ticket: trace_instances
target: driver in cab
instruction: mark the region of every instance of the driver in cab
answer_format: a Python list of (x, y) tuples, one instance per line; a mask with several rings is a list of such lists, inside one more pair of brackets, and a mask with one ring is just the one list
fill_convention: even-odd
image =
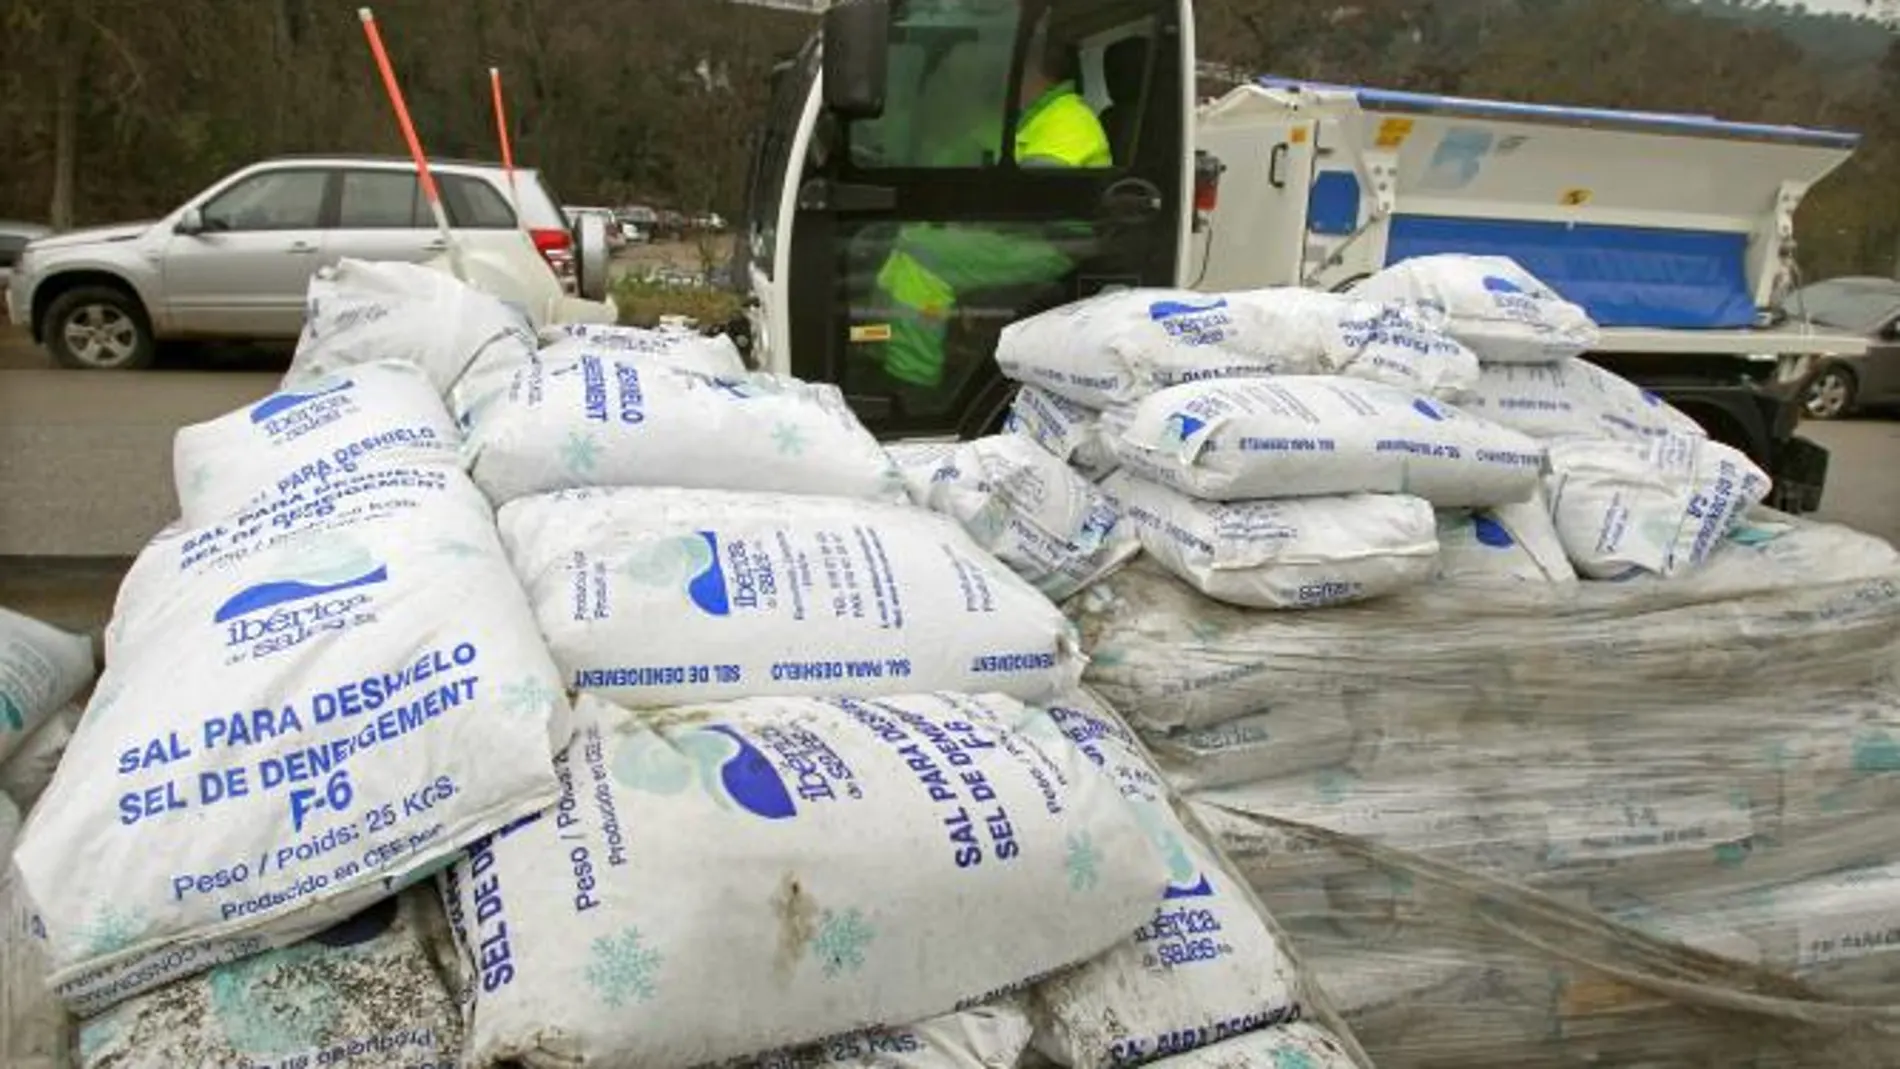
[[(971, 225), (922, 223), (904, 226), (877, 277), (880, 305), (889, 310), (891, 333), (883, 348), (883, 371), (908, 395), (935, 393), (945, 378), (945, 339), (961, 295), (977, 289), (1057, 281), (1074, 268), (1070, 257), (1049, 241), (1049, 227), (1038, 227), (1033, 231)], [(1020, 109), (1014, 141), (1014, 160), (1019, 167), (1099, 168), (1113, 166), (1110, 143), (1102, 124), (1065, 71), (1069, 59), (1050, 47), (1046, 12), (1032, 37), (1017, 105)], [(953, 166), (972, 157), (971, 145), (996, 147), (1001, 116), (962, 125), (962, 136), (936, 137), (931, 152)], [(965, 102), (951, 100), (940, 103), (953, 108)], [(993, 136), (983, 139), (985, 125)]]

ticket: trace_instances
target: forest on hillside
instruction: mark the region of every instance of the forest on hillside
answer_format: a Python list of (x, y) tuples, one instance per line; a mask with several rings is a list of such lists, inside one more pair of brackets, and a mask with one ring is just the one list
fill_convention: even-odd
[[(1202, 0), (1196, 5), (1204, 60), (1291, 76), (1532, 101), (1709, 113), (1726, 118), (1850, 128), (1866, 135), (1861, 151), (1811, 195), (1801, 217), (1801, 258), (1810, 275), (1900, 268), (1900, 0), (1866, 0), (1867, 16), (1825, 15), (1756, 0)], [(82, 223), (155, 215), (239, 165), (279, 152), (402, 151), (349, 0), (0, 0), (0, 192), (0, 216)], [(428, 151), (442, 156), (497, 156), (485, 74), (491, 64), (505, 72), (518, 157), (544, 170), (570, 203), (646, 202), (737, 214), (750, 140), (765, 105), (770, 67), (813, 29), (811, 17), (720, 0), (379, 0), (374, 6)]]

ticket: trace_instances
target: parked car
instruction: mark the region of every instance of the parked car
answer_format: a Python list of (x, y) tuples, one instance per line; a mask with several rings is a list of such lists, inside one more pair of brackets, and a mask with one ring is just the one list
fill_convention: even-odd
[[(314, 156), (277, 158), (252, 165), (222, 179), (160, 220), (76, 231), (39, 238), (25, 247), (5, 293), (9, 312), (64, 366), (87, 369), (133, 369), (150, 364), (160, 339), (289, 340), (301, 333), (307, 285), (318, 267), (342, 258), (420, 262), (437, 257), (445, 248), (408, 159), (390, 157)], [(518, 225), (506, 173), (498, 164), (441, 160), (431, 163), (457, 243), (474, 250), (521, 243), (523, 229), (570, 294), (580, 287), (575, 231), (534, 169), (515, 170), (521, 215)]]
[(7, 287), (14, 267), (27, 242), (52, 233), (51, 227), (34, 223), (10, 220), (0, 220), (0, 291)]
[(1868, 339), (1868, 350), (1860, 356), (1830, 358), (1816, 369), (1804, 399), (1807, 416), (1822, 420), (1843, 417), (1863, 407), (1900, 404), (1900, 280), (1871, 277), (1841, 277), (1811, 284), (1791, 293), (1781, 306), (1791, 321), (1806, 320), (1820, 327), (1863, 335)]

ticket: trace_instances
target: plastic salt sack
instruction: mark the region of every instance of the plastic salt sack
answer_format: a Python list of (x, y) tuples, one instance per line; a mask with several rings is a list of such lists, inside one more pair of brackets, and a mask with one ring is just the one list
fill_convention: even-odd
[(21, 810), (10, 794), (0, 792), (0, 859), (5, 859), (11, 856), (12, 849), (23, 822)]
[(26, 738), (92, 680), (95, 664), (91, 639), (72, 634), (24, 615), (0, 607), (0, 761), (4, 761), (23, 745)]
[(730, 1063), (734, 1069), (975, 1069), (1014, 1069), (1030, 1042), (1032, 1028), (1018, 998), (1006, 997), (979, 1006), (905, 1026), (881, 1027), (830, 1038), (807, 1046)]
[(736, 343), (726, 335), (703, 335), (693, 331), (657, 330), (630, 326), (572, 323), (548, 329), (542, 336), (548, 343), (541, 351), (542, 358), (550, 360), (570, 359), (585, 354), (607, 355), (622, 354), (651, 357), (655, 361), (717, 377), (736, 378), (749, 373)]
[(1004, 434), (931, 450), (892, 451), (917, 504), (953, 518), (979, 544), (1053, 600), (1067, 598), (1126, 562), (1140, 547), (1117, 506), (1102, 490), (1051, 454), (1021, 436)]
[(1291, 1023), (1229, 1039), (1217, 1045), (1193, 1050), (1152, 1063), (1158, 1069), (1358, 1069), (1360, 1064), (1341, 1040), (1319, 1024), (1303, 1021)]
[(1206, 727), (1144, 736), (1144, 740), (1166, 780), (1177, 789), (1186, 792), (1289, 776), (1347, 762), (1359, 747), (1360, 731), (1340, 703), (1273, 701), (1250, 713)]
[(446, 395), (465, 373), (482, 364), (512, 365), (526, 359), (536, 349), (536, 337), (526, 312), (464, 283), (444, 272), (411, 263), (346, 259), (317, 274), (308, 288), (305, 324), (283, 386), (294, 391), (313, 380), (327, 379), (355, 365), (393, 359), (411, 362), (422, 369), (440, 394)]
[(1455, 400), (1461, 409), (1539, 439), (1578, 437), (1640, 441), (1670, 433), (1705, 435), (1703, 427), (1656, 395), (1584, 359), (1548, 365), (1486, 365), (1474, 385)]
[(1127, 469), (1196, 497), (1217, 500), (1293, 497), (1370, 492), (1415, 495), (1439, 506), (1484, 506), (1527, 500), (1536, 489), (1544, 458), (1542, 446), (1528, 437), (1422, 396), (1374, 383), (1330, 375), (1191, 383), (1162, 390), (1141, 403), (1115, 445)]
[(457, 1007), (440, 979), (422, 930), (442, 908), (427, 891), (414, 890), (382, 901), (304, 941), (231, 962), (126, 1001), (81, 1023), (80, 1032), (81, 1069), (173, 1069), (177, 1067), (329, 1066), (347, 1069), (454, 1066), (460, 1052), (462, 1027)]
[(567, 491), (513, 502), (500, 511), (500, 530), (569, 688), (596, 692), (628, 706), (647, 707), (766, 694), (889, 694), (928, 690), (997, 691), (1032, 701), (1060, 692), (1078, 680), (1082, 663), (1071, 625), (1048, 599), (981, 549), (952, 520), (917, 508), (807, 496), (656, 489)]
[(1578, 579), (1560, 540), (1541, 492), (1529, 501), (1473, 511), (1445, 510), (1438, 513), (1437, 532), (1439, 551), (1434, 577), (1440, 582), (1479, 585), (1495, 583), (1572, 584)]
[(416, 365), (398, 360), (354, 366), (333, 376), (306, 380), (296, 389), (281, 390), (256, 403), (212, 420), (183, 427), (174, 436), (173, 467), (182, 520), (189, 526), (204, 526), (235, 512), (263, 493), (285, 493), (307, 483), (322, 483), (369, 466), (457, 465), (461, 439), (437, 390)]
[[(71, 1022), (60, 1003), (46, 988), (46, 962), (40, 944), (40, 926), (16, 878), (9, 877), (5, 851), (0, 848), (0, 1064), (10, 1069), (68, 1069), (74, 1063), (70, 1050)], [(0, 826), (15, 812), (11, 802), (0, 793)]]
[(1038, 387), (1025, 385), (1019, 388), (1006, 417), (1004, 432), (1022, 435), (1071, 465), (1087, 477), (1099, 480), (1120, 466), (1104, 431), (1100, 413)]
[(899, 501), (904, 493), (900, 477), (874, 437), (859, 423), (836, 387), (767, 375), (728, 379), (710, 377), (630, 357), (585, 356), (568, 363), (531, 362), (516, 370), (508, 388), (471, 413), (465, 429), (471, 476), (498, 505), (534, 493), (590, 486), (672, 486), (702, 489), (759, 490)]
[(1737, 450), (1707, 438), (1672, 434), (1642, 443), (1574, 439), (1552, 443), (1546, 490), (1558, 538), (1580, 575), (1598, 579), (1619, 579), (1645, 573), (1668, 577), (1694, 570), (1712, 554), (1747, 510), (1760, 502), (1772, 487), (1769, 477)]
[(477, 972), (467, 1064), (695, 1065), (790, 1047), (886, 1021), (922, 1020), (1094, 955), (1124, 938), (1153, 910), (1168, 877), (1117, 787), (1038, 712), (1005, 697), (940, 693), (873, 700), (790, 698), (753, 699), (642, 717), (584, 695), (577, 704), (578, 735), (556, 766), (564, 791), (553, 808), (472, 847), (446, 876), (451, 925)]
[(1234, 604), (1258, 608), (1316, 608), (1382, 596), (1423, 582), (1431, 576), (1438, 549), (1432, 505), (1419, 498), (1397, 494), (1368, 494), (1215, 502), (1193, 498), (1121, 471), (1103, 483), (1137, 531), (1143, 548), (1182, 580), (1208, 596)]
[(209, 528), (181, 529), (149, 545), (130, 570), (117, 650), (14, 857), (27, 892), (41, 915), (58, 994), (85, 1016), (170, 980), (310, 935), (438, 866), (464, 844), (544, 805), (557, 793), (550, 758), (570, 734), (562, 683), (497, 539), (487, 501), (453, 468), (381, 469), (260, 505), (256, 513)]
[(1189, 832), (1171, 808), (1167, 788), (1126, 728), (1084, 696), (1079, 701), (1054, 703), (1049, 718), (1115, 781), (1168, 865), (1170, 882), (1148, 919), (1119, 945), (1082, 965), (1038, 982), (1029, 1004), (1037, 1049), (1061, 1065), (1084, 1069), (1133, 1064), (1233, 1035), (1300, 1017), (1292, 963), (1243, 886), (1227, 872), (1218, 857)]
[(1409, 258), (1372, 275), (1350, 290), (1352, 297), (1411, 305), (1445, 318), (1448, 332), (1475, 352), (1480, 362), (1530, 364), (1564, 361), (1596, 346), (1601, 334), (1584, 309), (1557, 294), (1510, 258), (1443, 254)]
[[(0, 790), (14, 799), (23, 810), (30, 810), (50, 782), (78, 723), (82, 709), (77, 705), (69, 704), (47, 719), (26, 737), (6, 760), (0, 763)], [(0, 862), (7, 856), (0, 852)]]
[(1349, 374), (1419, 392), (1452, 394), (1473, 384), (1479, 368), (1472, 352), (1411, 311), (1340, 295), (1289, 287), (1217, 294), (1165, 289), (1112, 290), (1009, 324), (999, 336), (996, 359), (1004, 375), (1093, 408), (1136, 402), (1156, 390), (1188, 381), (1286, 374)]

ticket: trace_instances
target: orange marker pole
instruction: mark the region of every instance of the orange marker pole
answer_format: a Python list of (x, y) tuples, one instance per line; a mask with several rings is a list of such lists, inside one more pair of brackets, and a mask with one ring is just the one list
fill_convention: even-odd
[(452, 271), (458, 279), (466, 279), (459, 248), (455, 241), (438, 191), (403, 96), (371, 10), (367, 7), (359, 9), (359, 16), (403, 135), (416, 166), (420, 183), (446, 247)]
[(525, 228), (525, 222), (521, 220), (520, 205), (500, 73), (497, 67), (489, 67), (493, 105), (502, 160), (507, 176), (512, 201), (518, 223)]

